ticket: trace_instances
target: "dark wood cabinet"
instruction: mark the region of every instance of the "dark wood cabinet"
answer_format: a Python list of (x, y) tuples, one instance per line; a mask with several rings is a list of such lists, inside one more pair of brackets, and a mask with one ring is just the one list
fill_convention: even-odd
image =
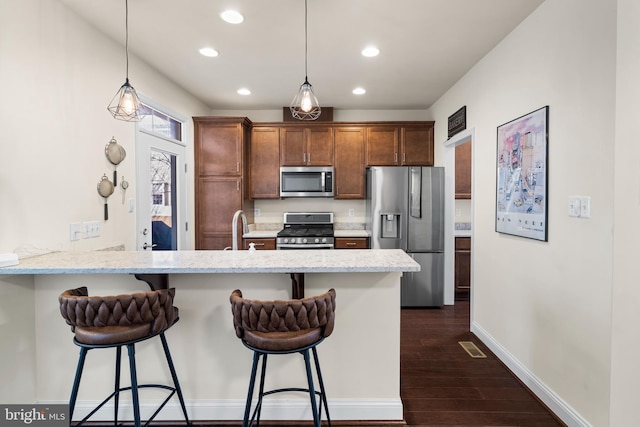
[[(274, 122), (253, 124), (249, 119), (242, 117), (195, 117), (196, 210), (199, 214), (199, 177), (212, 177), (236, 176), (241, 178), (242, 201), (239, 207), (252, 214), (253, 206), (246, 203), (250, 199), (279, 199), (279, 166), (334, 166), (334, 199), (365, 199), (365, 166), (401, 166), (406, 165), (433, 166), (433, 122), (427, 121), (411, 122), (376, 122), (294, 123)], [(197, 223), (196, 234), (201, 229)]]
[(332, 166), (334, 154), (333, 127), (328, 126), (316, 127), (318, 126), (308, 127), (289, 126), (291, 127), (282, 127), (280, 131), (280, 164), (283, 166)]
[(471, 141), (466, 143), (462, 144), (455, 147), (455, 199), (471, 199), (471, 186), (472, 178), (471, 163), (472, 145)]
[(242, 122), (221, 120), (207, 117), (205, 118), (194, 118), (195, 130), (194, 140), (195, 146), (197, 173), (202, 176), (234, 176), (241, 175), (241, 168), (243, 161), (243, 141), (245, 136)]
[(334, 130), (335, 144), (334, 177), (334, 199), (365, 199), (365, 170), (364, 159), (365, 137), (365, 127), (336, 127)]
[(412, 126), (405, 126), (401, 128), (401, 164), (404, 166), (434, 166), (434, 128), (432, 123), (428, 125)]
[(249, 200), (247, 185), (249, 145), (251, 121), (243, 117), (194, 117), (195, 174), (195, 249), (221, 249), (232, 246), (232, 219), (236, 210), (244, 210), (249, 220), (253, 222), (253, 202)]
[(247, 250), (250, 248), (250, 243), (254, 243), (255, 250), (276, 250), (276, 238), (245, 238), (243, 244), (244, 249)]
[(367, 127), (366, 160), (366, 166), (433, 166), (434, 162), (433, 146), (434, 142), (433, 129), (433, 122), (415, 122), (411, 123), (384, 124)]
[(455, 240), (454, 265), (454, 277), (455, 299), (458, 300), (468, 300), (470, 296), (471, 282), (471, 237), (456, 237)]
[(335, 249), (369, 249), (369, 239), (366, 237), (336, 237), (334, 240), (334, 245)]
[(385, 126), (380, 127), (367, 127), (366, 159), (366, 166), (398, 166), (399, 142), (400, 131), (398, 127)]
[(280, 143), (280, 128), (276, 127), (265, 127), (255, 126), (252, 130), (250, 146), (250, 177), (249, 194), (252, 199), (276, 199), (280, 197), (279, 169), (280, 159), (279, 145)]

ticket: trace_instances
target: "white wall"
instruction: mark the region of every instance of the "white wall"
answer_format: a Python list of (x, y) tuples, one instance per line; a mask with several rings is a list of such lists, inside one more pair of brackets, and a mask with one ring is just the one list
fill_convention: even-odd
[(637, 278), (638, 251), (637, 247), (640, 240), (640, 230), (635, 225), (640, 214), (640, 169), (637, 162), (640, 157), (640, 147), (637, 142), (640, 90), (638, 79), (640, 71), (640, 3), (636, 0), (618, 0), (618, 36), (616, 121), (615, 144), (615, 180), (614, 205), (615, 209), (612, 332), (611, 360), (612, 364), (611, 397), (611, 426), (625, 426), (640, 425), (640, 413), (638, 409), (637, 386), (640, 382), (640, 370), (637, 365), (640, 358), (640, 346), (637, 326), (640, 322), (640, 289)]
[[(613, 212), (615, 99), (616, 1), (547, 0), (430, 109), (436, 121), (436, 141), (446, 141), (446, 118), (463, 105), (467, 106), (467, 128), (475, 128), (474, 152), (473, 265), (473, 304), (472, 327), (524, 373), (530, 376), (551, 404), (559, 404), (568, 422), (604, 426), (609, 425), (609, 399), (611, 360), (611, 302), (613, 263)], [(549, 104), (549, 194), (548, 243), (495, 233), (496, 126)], [(569, 195), (591, 195), (592, 210), (590, 219), (569, 218), (567, 212)]]
[[(113, 119), (106, 108), (125, 78), (124, 48), (90, 27), (56, 0), (0, 0), (0, 77), (4, 102), (0, 103), (0, 119), (2, 124), (0, 182), (0, 252), (36, 253), (43, 250), (70, 250), (97, 249), (124, 244), (127, 249), (133, 249), (135, 242), (135, 214), (126, 211), (119, 188), (109, 199), (109, 221), (103, 221), (103, 199), (97, 194), (96, 185), (104, 173), (111, 175), (113, 168), (105, 158), (104, 148), (113, 135), (127, 151), (127, 157), (118, 168), (119, 177), (124, 175), (131, 184), (126, 197), (135, 197), (135, 125)], [(208, 108), (135, 57), (130, 56), (130, 80), (139, 92), (186, 117), (208, 113)], [(102, 237), (70, 242), (69, 223), (100, 219), (102, 227)], [(190, 148), (193, 132), (187, 133)]]

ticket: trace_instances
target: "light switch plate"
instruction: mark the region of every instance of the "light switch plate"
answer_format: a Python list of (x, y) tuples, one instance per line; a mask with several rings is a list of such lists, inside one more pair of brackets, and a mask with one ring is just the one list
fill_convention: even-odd
[(84, 225), (84, 230), (85, 238), (92, 238), (99, 237), (101, 232), (100, 222), (98, 221), (87, 221), (83, 223)]
[(590, 196), (569, 196), (568, 209), (568, 214), (570, 217), (585, 218), (590, 218)]

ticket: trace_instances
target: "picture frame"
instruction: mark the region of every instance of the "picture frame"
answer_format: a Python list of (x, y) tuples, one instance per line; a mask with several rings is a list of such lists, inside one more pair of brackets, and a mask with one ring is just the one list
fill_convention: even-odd
[(496, 232), (548, 242), (547, 225), (548, 209), (548, 132), (549, 107), (545, 106), (501, 125), (497, 127), (497, 146), (496, 207), (495, 228)]

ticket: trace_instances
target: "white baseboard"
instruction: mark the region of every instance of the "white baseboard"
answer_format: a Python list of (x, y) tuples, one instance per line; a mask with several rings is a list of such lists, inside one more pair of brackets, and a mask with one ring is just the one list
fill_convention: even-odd
[(471, 322), (471, 330), (513, 373), (552, 411), (564, 422), (570, 427), (593, 427), (584, 419), (569, 405), (541, 381), (507, 350), (480, 326), (476, 322)]
[[(329, 400), (330, 415), (332, 420), (403, 420), (403, 406), (400, 398), (396, 399), (376, 399), (350, 400), (344, 399)], [(190, 420), (242, 420), (244, 413), (244, 400), (206, 400), (186, 401), (187, 410)], [(309, 399), (264, 399), (261, 420), (312, 420)], [(179, 420), (184, 418), (179, 403), (173, 398), (157, 416), (156, 420)], [(77, 403), (74, 413), (74, 420), (80, 420), (94, 408), (99, 402), (82, 401)], [(113, 406), (111, 402), (102, 407), (90, 420), (113, 420)], [(141, 402), (141, 415), (143, 419), (149, 417), (161, 402)], [(120, 418), (125, 419), (133, 419), (131, 401), (120, 401)], [(45, 402), (49, 403), (67, 403), (65, 402)]]

